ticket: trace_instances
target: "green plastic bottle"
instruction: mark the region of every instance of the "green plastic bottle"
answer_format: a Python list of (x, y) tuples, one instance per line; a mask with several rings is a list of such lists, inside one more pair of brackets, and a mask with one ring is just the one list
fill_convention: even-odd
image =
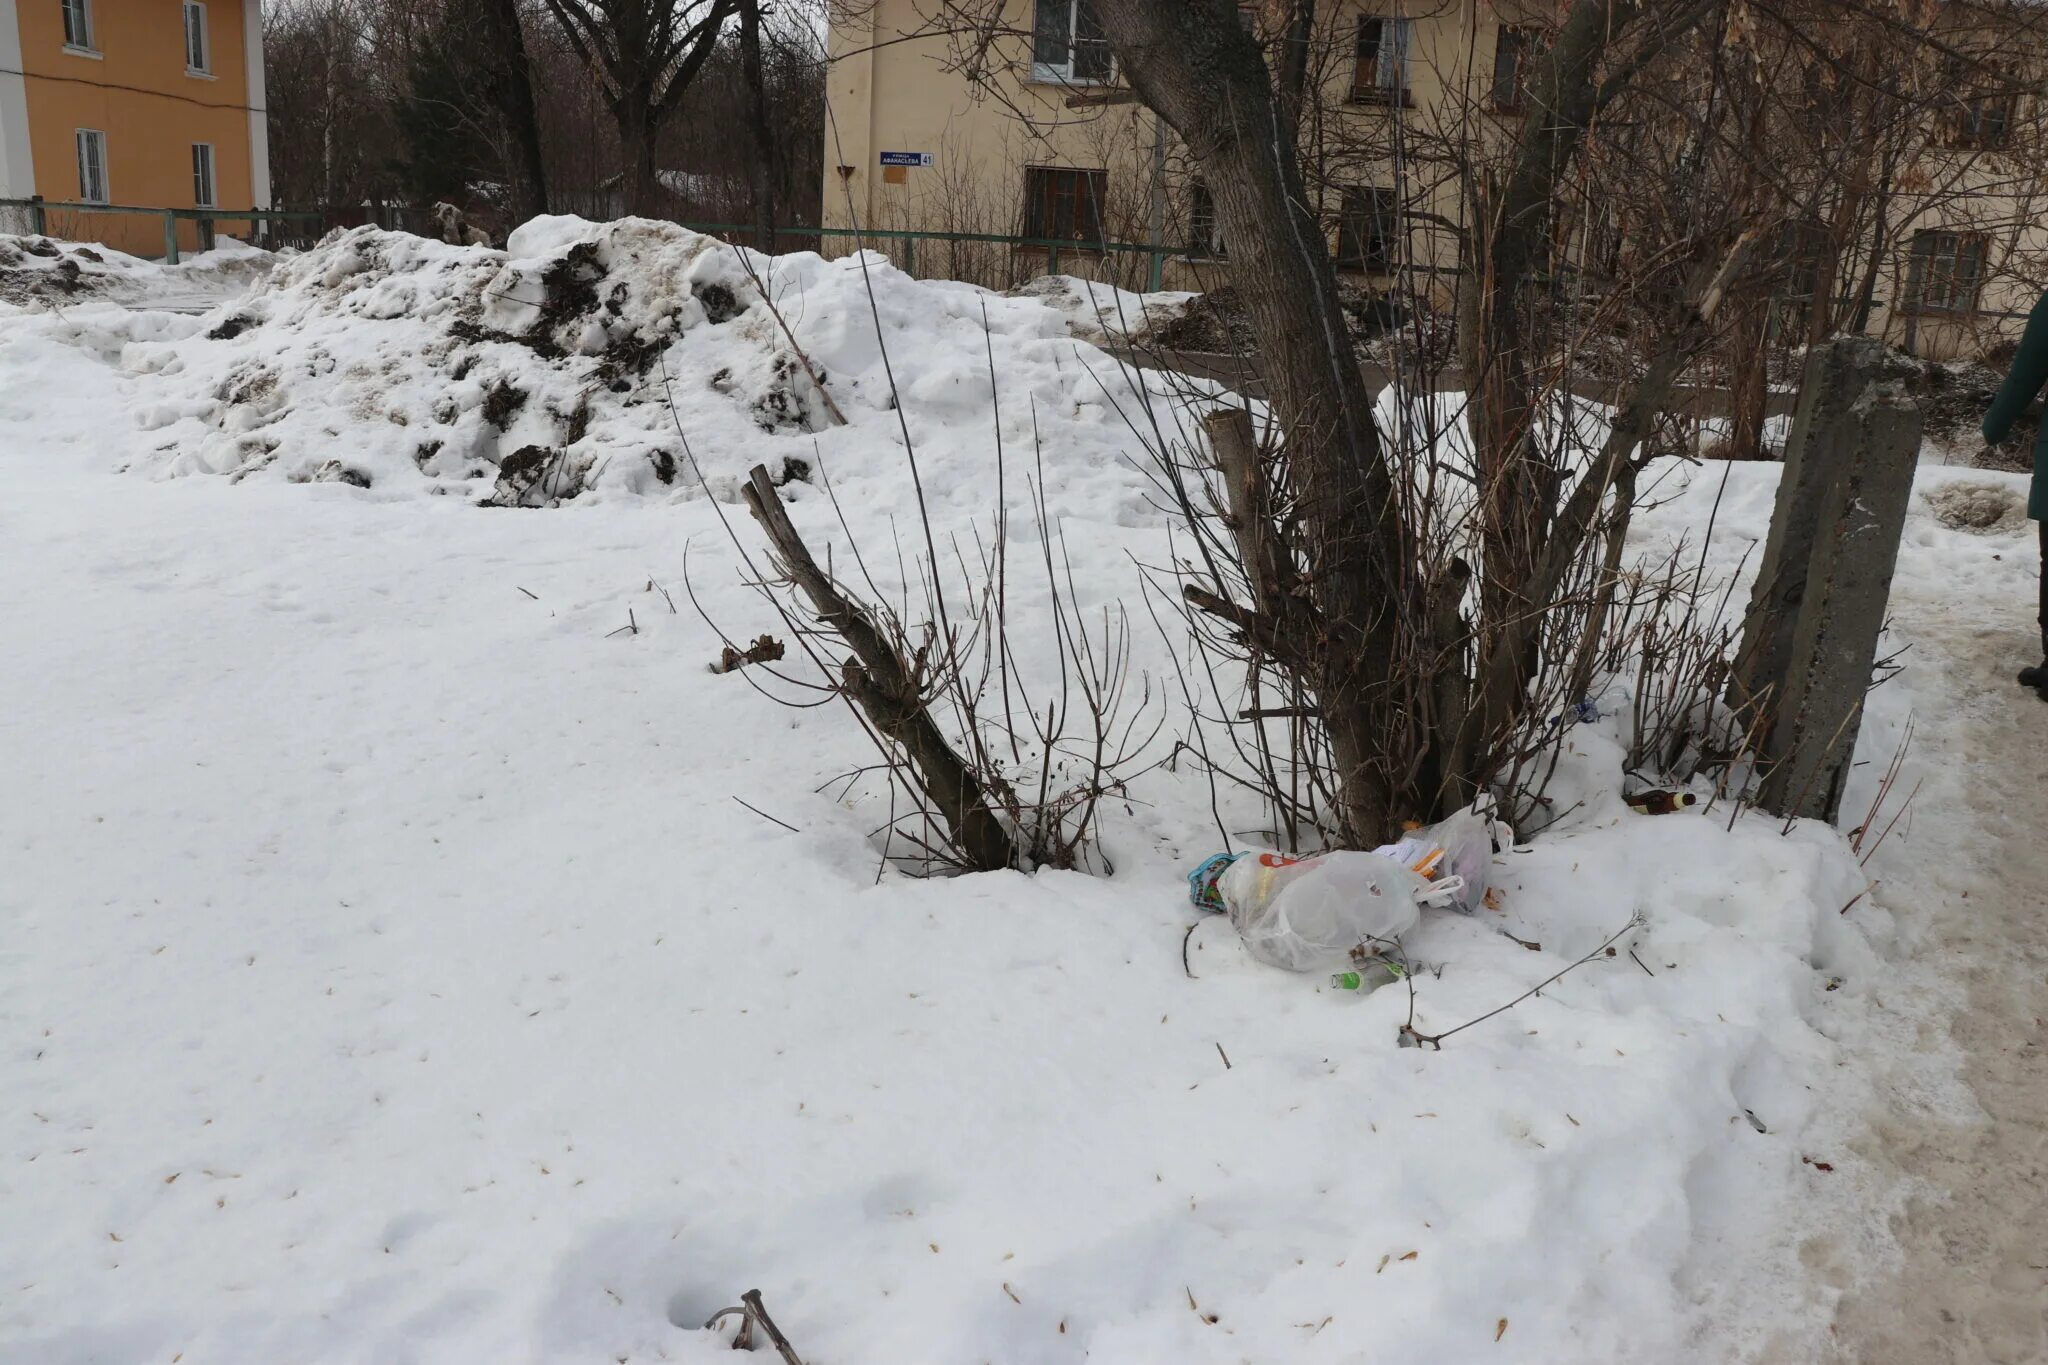
[(1332, 989), (1368, 993), (1380, 987), (1403, 979), (1405, 972), (1397, 963), (1384, 959), (1377, 959), (1357, 969), (1333, 974), (1330, 979)]

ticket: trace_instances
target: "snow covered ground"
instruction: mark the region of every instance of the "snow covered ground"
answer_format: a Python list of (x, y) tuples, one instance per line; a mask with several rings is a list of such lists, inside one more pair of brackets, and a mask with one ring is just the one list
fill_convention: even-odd
[[(878, 260), (782, 258), (767, 290), (848, 422), (835, 427), (733, 252), (679, 231), (549, 221), (498, 253), (367, 232), (285, 263), (267, 283), (198, 319), (95, 303), (0, 310), (0, 633), (0, 1362), (728, 1360), (703, 1320), (753, 1286), (812, 1362), (1662, 1361), (1814, 1358), (1841, 1282), (1882, 1269), (1893, 1190), (1853, 1155), (1875, 1084), (1856, 1062), (1945, 1005), (1893, 991), (1938, 906), (1875, 894), (1838, 834), (1712, 811), (1645, 819), (1620, 804), (1616, 719), (1578, 729), (1556, 831), (1499, 858), (1500, 915), (1431, 914), (1415, 937), (1418, 1024), (1445, 1028), (1506, 1002), (1645, 915), (1621, 952), (1430, 1053), (1395, 1046), (1405, 992), (1351, 998), (1248, 961), (1219, 919), (1190, 924), (1181, 875), (1221, 843), (1208, 785), (1183, 764), (1147, 773), (1106, 815), (1111, 877), (1052, 872), (927, 881), (877, 873), (878, 805), (830, 783), (868, 755), (838, 708), (790, 712), (704, 665), (719, 648), (683, 588), (736, 637), (778, 625), (745, 585), (719, 518), (748, 466), (769, 465), (815, 544), (889, 546), (911, 533), (910, 432), (943, 541), (987, 520), (997, 430), (1020, 470), (1037, 435), (1083, 602), (1138, 601), (1137, 559), (1166, 553), (1132, 428), (1142, 385), (1035, 300), (903, 279)], [(1668, 466), (1646, 548), (1717, 525), (1716, 565), (1730, 572), (1767, 522), (1775, 467)], [(2016, 529), (1950, 530), (1919, 502), (1902, 560), (1901, 592), (2014, 597), (2032, 566)], [(1912, 671), (1879, 692), (1864, 747), (1883, 766), (1914, 703)], [(1013, 607), (1026, 648), (1050, 633), (1027, 586)], [(902, 404), (893, 408), (866, 302), (871, 285)], [(1136, 667), (1167, 677), (1166, 645), (1139, 630)], [(508, 479), (508, 457), (535, 447), (546, 478)], [(1998, 476), (1929, 469), (1923, 479), (2004, 487)], [(1964, 1103), (1930, 1065), (1930, 1103)], [(1944, 837), (1931, 817), (1890, 852)], [(1809, 1274), (1817, 1245), (1846, 1269)]]

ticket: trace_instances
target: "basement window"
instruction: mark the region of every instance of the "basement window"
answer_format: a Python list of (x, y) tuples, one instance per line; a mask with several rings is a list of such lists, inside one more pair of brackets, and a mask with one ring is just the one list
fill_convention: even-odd
[(1106, 170), (1027, 166), (1024, 234), (1027, 238), (1096, 243), (1102, 240), (1102, 204), (1106, 183)]
[(211, 144), (197, 143), (191, 146), (195, 206), (203, 208), (217, 207), (214, 159), (214, 148)]
[(106, 134), (101, 130), (78, 129), (75, 134), (80, 200), (86, 203), (104, 204), (110, 202), (106, 166)]

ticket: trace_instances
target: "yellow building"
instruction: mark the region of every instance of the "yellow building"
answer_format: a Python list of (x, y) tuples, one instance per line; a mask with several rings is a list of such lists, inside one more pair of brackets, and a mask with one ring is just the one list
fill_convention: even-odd
[[(263, 69), (261, 0), (0, 0), (0, 198), (171, 208), (267, 209), (270, 193)], [(163, 220), (154, 217), (52, 210), (45, 217), (52, 235), (102, 242), (133, 254), (160, 255), (165, 249)], [(27, 212), (1, 210), (0, 229), (27, 231)], [(198, 224), (180, 223), (181, 250), (198, 247)]]
[[(1162, 282), (1169, 287), (1204, 288), (1227, 270), (1206, 194), (1177, 139), (1120, 88), (1106, 44), (1093, 35), (1087, 0), (1003, 0), (1002, 28), (985, 57), (967, 57), (978, 40), (932, 22), (943, 10), (931, 0), (875, 0), (870, 6), (836, 9), (830, 37), (823, 215), (825, 226), (965, 232), (1168, 246)], [(1491, 15), (1483, 42), (1475, 39), (1469, 0), (1378, 15), (1356, 0), (1321, 7), (1309, 81), (1337, 148), (1323, 161), (1330, 174), (1311, 184), (1341, 270), (1364, 278), (1387, 274), (1403, 219), (1395, 211), (1385, 154), (1395, 126), (1456, 98), (1485, 98), (1496, 58)], [(962, 247), (921, 247), (929, 273), (941, 273), (944, 253), (969, 255), (978, 282), (1033, 273), (1047, 262), (1043, 248), (1006, 254)], [(1142, 282), (1150, 260), (1135, 253), (1105, 259), (1083, 248), (1058, 252), (1060, 271)], [(1402, 260), (1435, 259), (1447, 244), (1405, 240)], [(987, 63), (986, 80), (972, 80), (960, 69), (967, 59)], [(1245, 6), (1246, 23), (1258, 23), (1259, 6)], [(1447, 203), (1427, 206), (1446, 217), (1456, 210)]]
[[(1142, 288), (1150, 276), (1151, 253), (1099, 253), (1089, 241), (1158, 246), (1165, 287), (1202, 289), (1227, 278), (1227, 258), (1205, 190), (1176, 139), (1118, 85), (1113, 57), (1093, 27), (1088, 0), (1002, 0), (1001, 23), (967, 33), (937, 0), (872, 0), (833, 9), (824, 137), (824, 226), (1052, 238), (1077, 244), (1057, 251), (1057, 270)], [(1453, 225), (1464, 216), (1451, 160), (1457, 147), (1513, 133), (1523, 112), (1522, 83), (1556, 9), (1526, 0), (1337, 0), (1316, 6), (1316, 31), (1308, 42), (1303, 147), (1308, 192), (1341, 273), (1373, 288), (1392, 284), (1395, 265), (1441, 298), (1460, 255)], [(1880, 262), (1870, 330), (1936, 358), (1975, 351), (2014, 325), (2048, 280), (2048, 155), (2040, 95), (1971, 96), (1967, 90), (1899, 167), (1880, 240), (1859, 242), (1860, 258)], [(1044, 247), (916, 242), (916, 270), (1002, 288), (1044, 271), (1050, 254)], [(1976, 49), (2042, 48), (2041, 25), (1988, 6), (1958, 6), (1951, 37)], [(1583, 216), (1567, 249), (1588, 264), (1617, 250), (1627, 227)], [(1245, 0), (1238, 12), (1272, 54), (1280, 45), (1278, 6)], [(2022, 26), (2002, 45), (1995, 24)], [(880, 243), (901, 261), (904, 244)]]

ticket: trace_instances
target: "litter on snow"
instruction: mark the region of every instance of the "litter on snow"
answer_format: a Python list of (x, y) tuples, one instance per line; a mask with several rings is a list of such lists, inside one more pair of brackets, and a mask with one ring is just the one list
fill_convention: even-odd
[(1299, 859), (1272, 852), (1211, 855), (1189, 874), (1190, 898), (1198, 908), (1226, 913), (1253, 958), (1287, 970), (1304, 973), (1398, 953), (1400, 938), (1415, 927), (1425, 906), (1452, 908), (1467, 913), (1484, 903), (1497, 837), (1512, 844), (1512, 830), (1490, 817), (1490, 804), (1483, 803), (1372, 851), (1336, 851)]

